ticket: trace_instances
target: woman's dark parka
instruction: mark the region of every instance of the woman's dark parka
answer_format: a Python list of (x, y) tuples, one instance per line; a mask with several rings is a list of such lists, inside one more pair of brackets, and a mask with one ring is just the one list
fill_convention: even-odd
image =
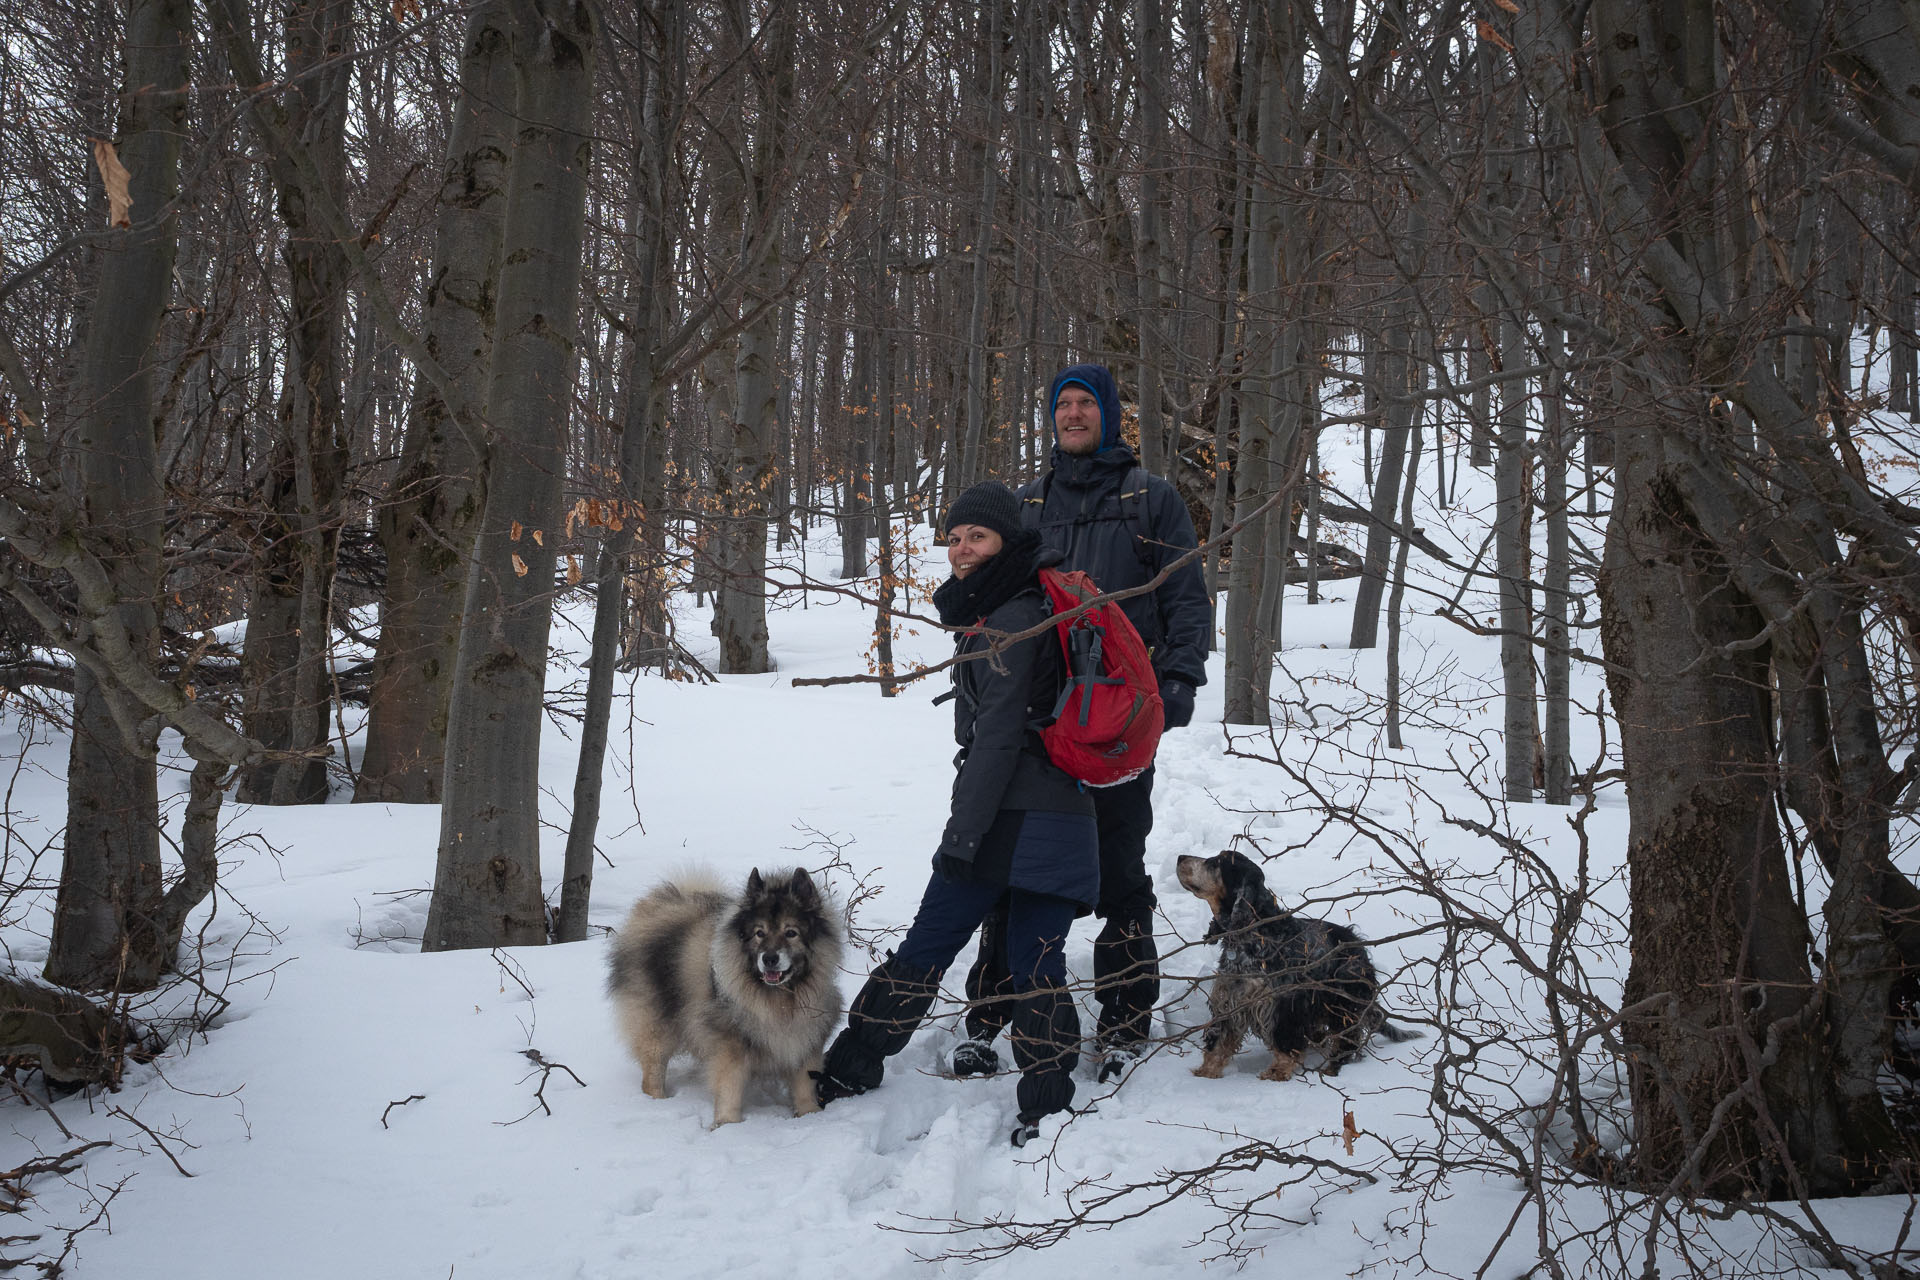
[[(950, 582), (935, 599), (947, 625), (978, 624), (956, 638), (961, 661), (954, 667), (955, 739), (959, 746), (950, 814), (934, 863), (948, 877), (1058, 896), (1091, 907), (1098, 892), (1097, 834), (1092, 800), (1081, 784), (1050, 762), (1038, 730), (1051, 716), (1064, 681), (1065, 666), (1056, 632), (1050, 628), (985, 657), (991, 633), (1014, 634), (1040, 626), (1053, 612), (1036, 575), (1041, 563), (1056, 563), (1058, 554), (1041, 549), (1035, 536), (1025, 530), (965, 580)], [(984, 616), (964, 616), (983, 605)]]

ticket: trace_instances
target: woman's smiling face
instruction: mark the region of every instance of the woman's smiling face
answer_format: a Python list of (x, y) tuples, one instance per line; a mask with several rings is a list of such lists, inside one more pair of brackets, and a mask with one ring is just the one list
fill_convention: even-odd
[(964, 578), (982, 563), (996, 555), (1003, 549), (1003, 537), (997, 532), (982, 525), (962, 524), (950, 529), (947, 536), (947, 555), (955, 578)]

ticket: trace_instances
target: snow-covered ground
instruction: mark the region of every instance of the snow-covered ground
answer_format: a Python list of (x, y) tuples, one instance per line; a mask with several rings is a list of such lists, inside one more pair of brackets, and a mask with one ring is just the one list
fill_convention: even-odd
[[(1384, 650), (1346, 651), (1352, 584), (1333, 583), (1319, 606), (1290, 598), (1278, 693), (1293, 703), (1290, 729), (1231, 738), (1221, 729), (1218, 656), (1192, 728), (1170, 734), (1161, 751), (1149, 864), (1159, 883), (1168, 965), (1165, 1045), (1114, 1088), (1081, 1079), (1080, 1113), (1022, 1152), (1009, 1148), (1013, 1077), (955, 1081), (941, 1075), (956, 1023), (949, 1003), (892, 1064), (884, 1088), (796, 1120), (777, 1087), (755, 1088), (743, 1123), (709, 1132), (710, 1097), (693, 1061), (675, 1063), (669, 1100), (644, 1097), (603, 995), (608, 930), (654, 881), (691, 865), (742, 881), (751, 867), (821, 866), (842, 898), (863, 887), (855, 930), (876, 945), (908, 921), (925, 880), (951, 782), (950, 710), (929, 704), (943, 677), (888, 701), (869, 685), (793, 689), (792, 678), (864, 672), (873, 616), (857, 602), (819, 593), (770, 617), (778, 674), (698, 684), (639, 677), (619, 703), (589, 942), (495, 953), (418, 954), (439, 824), (431, 806), (228, 807), (222, 892), (199, 934), (206, 986), (230, 1003), (203, 1035), (185, 1036), (115, 1093), (56, 1101), (58, 1120), (16, 1099), (0, 1103), (0, 1168), (104, 1138), (67, 1177), (40, 1176), (26, 1221), (0, 1220), (1, 1256), (59, 1253), (65, 1231), (106, 1213), (76, 1240), (63, 1274), (87, 1280), (598, 1277), (1191, 1276), (1203, 1267), (1290, 1276), (1477, 1274), (1523, 1199), (1512, 1177), (1464, 1168), (1441, 1181), (1401, 1156), (1436, 1140), (1428, 1109), (1435, 1039), (1389, 1046), (1337, 1076), (1263, 1082), (1257, 1045), (1217, 1082), (1192, 1077), (1205, 1001), (1189, 980), (1210, 968), (1203, 909), (1173, 878), (1175, 857), (1238, 845), (1264, 853), (1282, 900), (1315, 899), (1374, 939), (1391, 1007), (1417, 1019), (1436, 997), (1429, 960), (1439, 943), (1391, 857), (1325, 811), (1296, 775), (1261, 758), (1276, 751), (1367, 817), (1414, 834), (1430, 865), (1497, 886), (1506, 857), (1499, 845), (1441, 821), (1443, 809), (1510, 827), (1563, 871), (1578, 851), (1567, 808), (1492, 810), (1468, 788), (1477, 752), (1498, 761), (1495, 644), (1433, 617), (1430, 596), (1409, 621), (1410, 751), (1387, 752), (1373, 719), (1347, 721), (1384, 687)], [(59, 827), (64, 743), (34, 745), (9, 792), (12, 866)], [(537, 766), (548, 794), (547, 879), (557, 876), (576, 746), (550, 727)], [(1625, 801), (1613, 789), (1585, 821), (1601, 903), (1616, 908)], [(1356, 1176), (1250, 1162), (1146, 1213), (1182, 1181), (1253, 1139), (1271, 1154), (1335, 1161)], [(1906, 1201), (1835, 1205), (1828, 1218), (1868, 1252), (1892, 1248)], [(1735, 1223), (1721, 1275), (1760, 1274), (1814, 1265)], [(1502, 989), (1495, 954), (1447, 998), (1483, 1002), (1490, 1023), (1526, 1017), (1524, 984)], [(45, 901), (21, 898), (3, 936), (14, 964), (33, 971), (44, 954)], [(1519, 1276), (1537, 1264), (1537, 1223), (1525, 1217), (1484, 1275)], [(557, 629), (553, 687), (580, 679), (581, 613)], [(1567, 1246), (1571, 1274), (1640, 1272), (1638, 1254), (1607, 1258)], [(1096, 1222), (1040, 1250), (1005, 1248), (1077, 1213)], [(1608, 1206), (1595, 1192), (1556, 1198), (1569, 1223), (1596, 1222)], [(943, 657), (946, 639), (926, 629), (901, 641), (908, 657)], [(1090, 976), (1091, 920), (1074, 930), (1069, 969)], [(1590, 714), (1577, 727), (1575, 758), (1589, 767), (1601, 741)], [(706, 621), (682, 600), (681, 637), (702, 653)], [(1471, 557), (1479, 531), (1451, 534), (1435, 518), (1427, 529)], [(871, 959), (854, 947), (842, 985), (850, 997)], [(1598, 953), (1589, 962), (1604, 985), (1625, 957)], [(814, 568), (838, 562), (824, 533), (808, 550)], [(1575, 701), (1592, 708), (1599, 681), (1579, 673)], [(0, 760), (16, 754), (18, 724), (6, 720)], [(1515, 1099), (1545, 1087), (1514, 1068)]]

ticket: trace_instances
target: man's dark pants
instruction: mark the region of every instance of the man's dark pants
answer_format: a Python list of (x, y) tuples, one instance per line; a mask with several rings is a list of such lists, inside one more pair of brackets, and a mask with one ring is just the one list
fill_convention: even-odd
[[(1150, 1040), (1152, 1012), (1159, 1000), (1160, 984), (1152, 919), (1157, 904), (1152, 877), (1145, 869), (1145, 845), (1153, 823), (1152, 802), (1153, 769), (1132, 782), (1094, 790), (1101, 879), (1096, 912), (1105, 922), (1094, 944), (1095, 999), (1099, 1009), (1097, 1035), (1103, 1046)], [(969, 1038), (991, 1040), (1006, 1025), (1014, 1006), (1005, 998), (1014, 992), (1005, 949), (1007, 907), (1004, 898), (982, 925), (978, 956), (967, 978)]]

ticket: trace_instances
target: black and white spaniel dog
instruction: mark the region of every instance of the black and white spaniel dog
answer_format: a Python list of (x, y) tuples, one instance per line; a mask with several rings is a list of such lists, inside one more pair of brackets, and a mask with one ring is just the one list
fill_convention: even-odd
[(1209, 991), (1210, 1022), (1203, 1036), (1203, 1060), (1194, 1075), (1219, 1079), (1249, 1033), (1256, 1035), (1274, 1055), (1261, 1079), (1289, 1080), (1310, 1049), (1322, 1053), (1327, 1076), (1361, 1057), (1375, 1033), (1397, 1042), (1418, 1038), (1418, 1033), (1391, 1026), (1378, 1003), (1379, 981), (1365, 946), (1353, 930), (1337, 923), (1294, 915), (1283, 907), (1267, 887), (1259, 864), (1236, 852), (1226, 851), (1209, 858), (1180, 856), (1177, 875), (1182, 885), (1211, 906), (1213, 918), (1205, 939), (1221, 943), (1221, 960)]

